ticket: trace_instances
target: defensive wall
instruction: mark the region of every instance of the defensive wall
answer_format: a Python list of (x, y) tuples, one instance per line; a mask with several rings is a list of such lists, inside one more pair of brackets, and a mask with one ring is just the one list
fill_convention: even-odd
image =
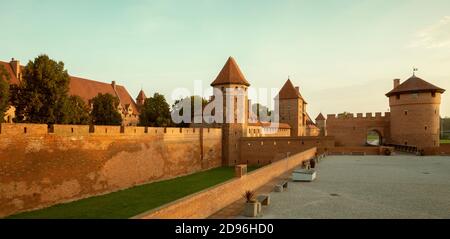
[(316, 147), (320, 153), (324, 152), (335, 146), (334, 137), (326, 136), (322, 137), (306, 136), (304, 137), (246, 137), (240, 139), (240, 160), (239, 164), (258, 165), (266, 165), (312, 148)]
[(357, 146), (365, 146), (367, 141), (367, 136), (369, 132), (374, 131), (380, 135), (383, 143), (389, 142), (390, 138), (390, 113), (386, 112), (384, 115), (380, 112), (374, 114), (370, 113), (366, 113), (365, 116), (361, 113), (356, 114), (356, 118), (352, 113), (344, 115), (339, 115), (329, 114), (326, 119), (327, 135), (335, 137), (336, 146), (344, 146), (348, 147)]
[(424, 148), (424, 154), (427, 155), (445, 155), (450, 156), (450, 144), (440, 144), (440, 147), (432, 147)]
[(177, 177), (220, 166), (222, 162), (222, 129), (129, 127), (113, 126), (93, 126), (55, 125), (49, 129), (47, 125), (23, 124), (1, 124), (0, 131), (0, 217), (24, 211), (36, 209), (128, 188), (137, 185)]
[(235, 178), (229, 181), (178, 200), (158, 208), (134, 217), (134, 219), (197, 219), (206, 218), (241, 198), (245, 191), (257, 189), (283, 174), (299, 166), (305, 161), (309, 160), (316, 155), (317, 149), (313, 148), (298, 154), (293, 154), (288, 159), (276, 162), (252, 172), (240, 178)]

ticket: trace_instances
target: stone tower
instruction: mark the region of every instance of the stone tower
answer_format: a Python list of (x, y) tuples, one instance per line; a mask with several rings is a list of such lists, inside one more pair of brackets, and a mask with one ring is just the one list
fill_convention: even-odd
[(223, 111), (216, 111), (216, 114), (223, 114), (222, 133), (222, 155), (223, 165), (232, 166), (240, 162), (239, 155), (239, 139), (246, 134), (248, 122), (248, 94), (247, 90), (250, 85), (242, 73), (238, 65), (234, 59), (230, 57), (221, 71), (215, 80), (211, 85), (216, 90), (220, 91), (223, 94), (219, 95), (215, 92), (214, 98), (222, 97), (223, 103)]
[(322, 113), (321, 113), (316, 117), (315, 121), (316, 119), (316, 123), (317, 127), (320, 129), (320, 132), (319, 136), (327, 136), (326, 129), (326, 120)]
[(439, 147), (440, 143), (439, 131), (440, 119), (440, 112), (441, 94), (446, 91), (419, 78), (414, 75), (410, 78), (401, 84), (399, 79), (394, 79), (394, 89), (385, 95), (389, 97), (390, 109), (391, 109), (390, 130), (391, 136), (390, 143), (398, 145), (416, 146), (419, 150), (430, 148)]
[(280, 123), (285, 123), (291, 125), (291, 137), (304, 136), (305, 134), (305, 128), (307, 116), (306, 115), (306, 103), (300, 93), (299, 87), (294, 87), (294, 86), (289, 78), (280, 91), (278, 95), (275, 99), (275, 102), (279, 107), (278, 111)]
[(138, 106), (139, 107), (143, 106), (145, 102), (146, 97), (147, 98), (143, 90), (141, 88), (141, 90), (138, 95), (136, 99), (136, 103)]

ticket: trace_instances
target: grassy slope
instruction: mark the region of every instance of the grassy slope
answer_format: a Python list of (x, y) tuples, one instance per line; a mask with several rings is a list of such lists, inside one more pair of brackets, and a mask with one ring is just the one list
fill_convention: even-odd
[(443, 144), (450, 144), (450, 140), (447, 140), (441, 139), (440, 143)]
[[(222, 167), (174, 179), (163, 181), (135, 187), (121, 191), (112, 193), (106, 195), (93, 197), (65, 204), (56, 205), (45, 209), (14, 215), (8, 218), (16, 218), (20, 219), (31, 218), (55, 218), (59, 219), (70, 218), (82, 219), (87, 218), (106, 218), (110, 219), (123, 218), (128, 218), (158, 207), (181, 198), (202, 190), (226, 181), (234, 177), (234, 168), (226, 167)], [(249, 168), (249, 171), (255, 170), (257, 168)]]

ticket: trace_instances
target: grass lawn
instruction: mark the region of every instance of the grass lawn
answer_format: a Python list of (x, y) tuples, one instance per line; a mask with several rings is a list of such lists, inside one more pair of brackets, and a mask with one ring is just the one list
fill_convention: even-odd
[(450, 144), (450, 140), (448, 139), (441, 139), (440, 142), (442, 144)]
[[(7, 217), (13, 219), (28, 219), (32, 218), (47, 219), (88, 219), (92, 218), (97, 219), (114, 219), (129, 218), (144, 212), (158, 207), (181, 198), (226, 181), (234, 177), (234, 167), (221, 167), (210, 170), (178, 178), (135, 187), (101, 196), (93, 197), (65, 204), (56, 205), (45, 209), (29, 212), (19, 214)], [(254, 171), (257, 167), (250, 167), (247, 171)]]

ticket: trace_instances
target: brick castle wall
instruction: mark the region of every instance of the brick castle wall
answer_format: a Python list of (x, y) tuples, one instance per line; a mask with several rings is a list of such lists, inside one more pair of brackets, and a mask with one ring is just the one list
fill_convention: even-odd
[(306, 136), (304, 137), (265, 137), (255, 138), (253, 137), (241, 138), (240, 143), (240, 164), (257, 165), (266, 165), (278, 161), (287, 157), (304, 151), (316, 147), (320, 153), (326, 151), (335, 146), (334, 137), (310, 137)]
[(367, 141), (367, 136), (370, 131), (375, 131), (383, 138), (383, 142), (390, 141), (390, 120), (391, 116), (389, 112), (386, 112), (384, 116), (380, 113), (375, 113), (375, 116), (371, 113), (366, 113), (365, 118), (362, 113), (358, 113), (356, 117), (352, 114), (345, 116), (337, 116), (332, 114), (328, 115), (326, 122), (327, 135), (335, 137), (336, 146), (344, 146), (348, 147), (357, 146), (365, 146)]
[(94, 132), (87, 126), (53, 125), (53, 133), (48, 133), (47, 125), (19, 124), (1, 124), (0, 139), (0, 217), (23, 211), (45, 207), (60, 203), (102, 194), (127, 188), (137, 185), (176, 177), (216, 167), (221, 166), (221, 153), (222, 135), (220, 129), (193, 129), (128, 127), (122, 128), (118, 126), (94, 126)]

